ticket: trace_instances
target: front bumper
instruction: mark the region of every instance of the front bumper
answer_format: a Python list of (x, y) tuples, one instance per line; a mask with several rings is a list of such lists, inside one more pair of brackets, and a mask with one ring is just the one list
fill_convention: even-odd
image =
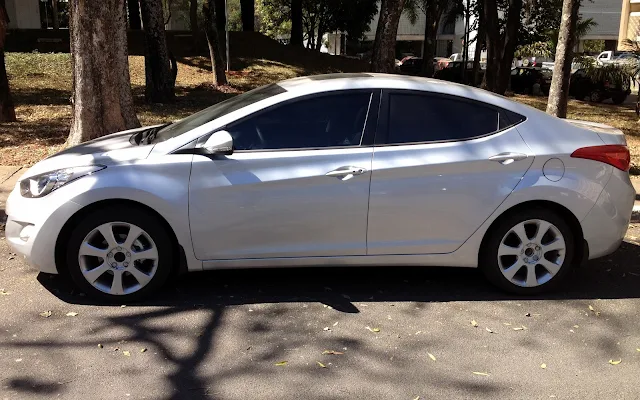
[(81, 208), (78, 204), (68, 201), (62, 196), (57, 196), (55, 191), (51, 194), (42, 198), (31, 199), (22, 197), (16, 187), (11, 193), (6, 203), (7, 219), (5, 233), (8, 243), (15, 252), (24, 256), (32, 266), (43, 272), (54, 274), (58, 273), (55, 261), (55, 247), (60, 232), (65, 223)]
[(636, 193), (630, 180), (628, 173), (615, 169), (612, 175), (594, 206), (581, 223), (585, 240), (587, 241), (589, 250), (589, 259), (601, 257), (612, 253), (619, 247), (626, 234), (630, 221)]

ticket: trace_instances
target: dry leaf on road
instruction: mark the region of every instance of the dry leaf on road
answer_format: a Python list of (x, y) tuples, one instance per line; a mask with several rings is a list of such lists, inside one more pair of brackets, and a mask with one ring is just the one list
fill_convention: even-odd
[(324, 355), (340, 355), (344, 354), (343, 352), (331, 350), (325, 350), (321, 353)]
[(436, 361), (436, 357), (432, 354), (431, 353), (427, 353), (428, 355), (431, 359), (431, 360)]
[(147, 351), (147, 348), (142, 348), (140, 351), (140, 353), (143, 353)]
[(543, 364), (541, 364), (540, 368), (545, 369), (547, 368), (547, 366), (544, 362)]
[(621, 363), (621, 359), (617, 360), (609, 360), (609, 364), (613, 365), (617, 365)]
[(130, 351), (123, 351), (123, 355), (129, 357), (131, 356)]
[(42, 317), (47, 318), (49, 318), (52, 314), (52, 312), (48, 310), (48, 311), (41, 312), (39, 315)]
[(78, 315), (78, 313), (76, 312), (70, 312), (65, 315), (69, 317), (74, 317)]
[(476, 371), (472, 372), (473, 374), (483, 376), (488, 376), (491, 374), (484, 372), (477, 372)]
[(322, 368), (327, 368), (326, 365), (325, 365), (322, 363), (318, 361), (315, 362), (319, 365), (317, 366), (320, 366)]
[(472, 319), (471, 324), (473, 327), (478, 327), (478, 323), (474, 320), (473, 321)]
[(0, 289), (0, 295), (9, 295), (10, 293), (11, 292), (6, 292), (6, 290), (4, 289)]
[(496, 333), (489, 328), (487, 327), (485, 328), (487, 332), (492, 333)]
[(283, 366), (287, 365), (287, 361), (281, 361), (274, 364), (276, 366)]
[(368, 326), (365, 327), (365, 328), (370, 331), (376, 333), (380, 332), (380, 329), (378, 328), (372, 328)]
[(101, 344), (96, 345), (98, 346), (98, 348), (102, 349), (104, 346)]

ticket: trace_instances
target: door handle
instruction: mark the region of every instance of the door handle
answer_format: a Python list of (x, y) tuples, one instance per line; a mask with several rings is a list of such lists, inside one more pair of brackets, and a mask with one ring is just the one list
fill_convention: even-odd
[(342, 180), (347, 180), (352, 178), (357, 175), (361, 175), (368, 171), (367, 169), (360, 167), (349, 166), (345, 166), (329, 172), (324, 175), (331, 177), (336, 177)]
[(510, 152), (505, 152), (489, 157), (489, 160), (498, 162), (503, 165), (507, 165), (517, 161), (525, 159), (528, 157), (526, 154)]

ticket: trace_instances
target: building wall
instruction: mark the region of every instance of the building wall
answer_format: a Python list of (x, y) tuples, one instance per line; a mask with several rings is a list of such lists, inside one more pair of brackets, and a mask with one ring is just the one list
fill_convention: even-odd
[(580, 13), (583, 19), (592, 18), (598, 25), (594, 27), (581, 39), (588, 40), (592, 39), (611, 40), (617, 40), (619, 32), (622, 7), (621, 0), (597, 0), (593, 1), (583, 1), (580, 9)]
[(10, 20), (9, 28), (33, 29), (37, 29), (41, 28), (39, 5), (39, 0), (7, 0), (6, 5)]

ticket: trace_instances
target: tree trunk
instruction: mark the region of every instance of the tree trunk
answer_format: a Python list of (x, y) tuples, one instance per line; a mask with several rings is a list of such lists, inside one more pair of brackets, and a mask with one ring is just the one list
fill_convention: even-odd
[(423, 43), (423, 55), (422, 76), (431, 77), (434, 75), (434, 67), (432, 61), (435, 55), (437, 39), (437, 32), (441, 15), (438, 11), (438, 8), (435, 1), (432, 0), (427, 2), (425, 13), (425, 39)]
[(127, 49), (126, 21), (122, 0), (70, 0), (70, 42), (73, 84), (72, 107), (72, 122), (67, 145), (73, 145), (108, 134), (141, 126), (135, 112), (131, 90)]
[(324, 25), (321, 20), (318, 25), (317, 38), (315, 44), (315, 50), (319, 52), (321, 50), (323, 43), (323, 37), (325, 33), (324, 30), (325, 30)]
[(485, 89), (496, 92), (497, 88), (497, 79), (501, 55), (501, 44), (500, 29), (498, 21), (498, 13), (496, 0), (484, 0), (483, 7), (483, 14), (485, 25), (486, 42), (487, 52), (487, 63), (483, 85)]
[(503, 95), (509, 87), (511, 69), (517, 44), (517, 36), (519, 27), (521, 22), (520, 18), (523, 2), (523, 0), (510, 0), (504, 39), (503, 43), (502, 56), (500, 60), (497, 81), (497, 93)]
[(12, 122), (16, 121), (15, 109), (11, 94), (5, 66), (5, 62), (4, 47), (9, 19), (5, 4), (5, 0), (0, 0), (0, 122)]
[(142, 29), (142, 24), (140, 15), (140, 11), (139, 0), (127, 0), (128, 11), (129, 21), (129, 28), (137, 30)]
[(404, 0), (382, 0), (381, 2), (379, 19), (373, 49), (371, 66), (372, 72), (393, 73), (395, 65), (395, 54), (397, 30), (404, 3)]
[(174, 89), (175, 85), (174, 75), (172, 71), (166, 39), (162, 0), (140, 0), (145, 37), (145, 76), (146, 80), (145, 91), (145, 97), (147, 102), (152, 103), (165, 103), (173, 101), (175, 97)]
[(295, 46), (303, 47), (303, 22), (302, 24), (303, 15), (302, 0), (291, 0), (291, 32), (290, 45)]
[(255, 0), (240, 0), (241, 10), (241, 16), (243, 31), (254, 31), (255, 29), (254, 25), (255, 21)]
[(573, 49), (576, 39), (576, 27), (579, 14), (580, 0), (564, 0), (563, 2), (561, 23), (560, 27), (553, 74), (546, 112), (557, 117), (566, 118), (569, 84), (570, 80), (571, 66), (573, 58)]
[(485, 37), (484, 16), (482, 10), (480, 10), (478, 18), (478, 22), (476, 38), (476, 45), (474, 53), (474, 57), (472, 77), (472, 82), (474, 86), (478, 86), (481, 83), (479, 82), (480, 64), (481, 58), (483, 43), (484, 45)]
[(224, 62), (221, 54), (221, 50), (218, 38), (218, 30), (216, 26), (215, 10), (215, 0), (207, 0), (203, 5), (203, 13), (205, 17), (205, 31), (209, 48), (212, 66), (213, 80), (213, 84), (217, 86), (227, 84)]
[(53, 29), (58, 31), (59, 27), (59, 23), (58, 4), (58, 0), (52, 0), (52, 13)]
[(189, 13), (191, 34), (192, 34), (193, 47), (196, 53), (199, 54), (199, 41), (198, 18), (198, 0), (190, 0), (190, 8)]
[(214, 0), (215, 4), (215, 25), (217, 29), (217, 36), (222, 59), (226, 62), (226, 51), (227, 47), (226, 38), (226, 25), (227, 23), (226, 19), (225, 0)]

